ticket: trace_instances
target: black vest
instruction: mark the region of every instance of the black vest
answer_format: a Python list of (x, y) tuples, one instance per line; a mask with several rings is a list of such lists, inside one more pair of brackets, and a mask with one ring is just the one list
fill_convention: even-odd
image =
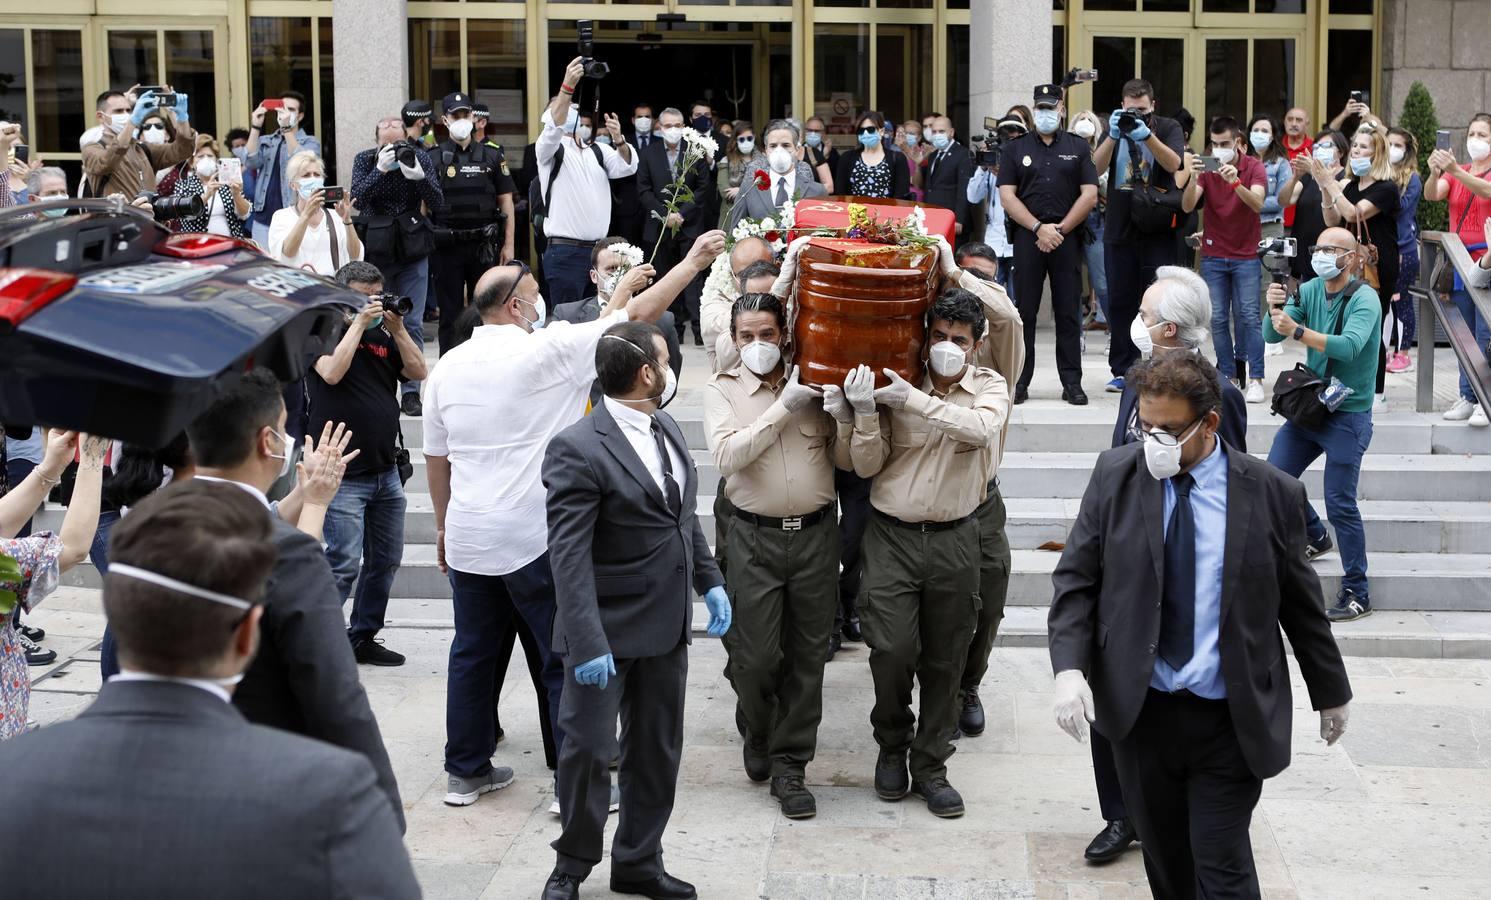
[(473, 142), (468, 150), (463, 151), (453, 142), (448, 141), (439, 145), (434, 156), (444, 197), (444, 205), (436, 217), (437, 223), (447, 228), (463, 229), (483, 227), (496, 221), (498, 210), (494, 173), (501, 169), (502, 159), (497, 151), (480, 142)]

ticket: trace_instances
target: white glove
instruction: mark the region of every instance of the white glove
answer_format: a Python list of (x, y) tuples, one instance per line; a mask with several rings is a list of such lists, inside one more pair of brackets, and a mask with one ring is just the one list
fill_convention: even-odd
[(377, 169), (381, 172), (386, 173), (390, 172), (398, 166), (395, 147), (391, 144), (382, 147), (379, 151), (377, 157)]
[(912, 385), (892, 369), (887, 367), (882, 370), (890, 380), (890, 384), (885, 387), (874, 390), (873, 397), (875, 403), (884, 405), (892, 409), (903, 409), (912, 391)]
[(420, 181), (425, 179), (426, 175), (417, 158), (415, 162), (412, 166), (407, 166), (399, 162), (399, 166), (405, 178), (412, 181)]
[(1320, 710), (1321, 732), (1321, 737), (1329, 745), (1334, 745), (1339, 738), (1344, 734), (1349, 717), (1348, 706), (1344, 705), (1339, 707)]
[(823, 388), (823, 409), (837, 421), (846, 424), (852, 424), (854, 414), (845, 396), (843, 389), (837, 385), (830, 384)]
[(874, 394), (874, 376), (867, 365), (861, 365), (849, 371), (846, 377), (843, 389), (846, 400), (852, 407), (855, 414), (861, 416), (870, 416), (874, 414), (875, 399)]
[(961, 275), (961, 270), (956, 260), (955, 252), (944, 236), (939, 234), (935, 236), (942, 272), (947, 277), (955, 280)]
[(801, 384), (799, 380), (800, 376), (799, 367), (794, 365), (778, 399), (789, 412), (795, 412), (804, 407), (811, 401), (823, 397), (822, 393), (819, 389)]
[(796, 279), (796, 273), (799, 256), (804, 246), (811, 240), (811, 236), (805, 236), (794, 239), (788, 247), (777, 279), (774, 283), (771, 292), (776, 296), (783, 299), (787, 299)]
[(1088, 733), (1088, 723), (1095, 721), (1095, 710), (1092, 692), (1085, 678), (1079, 670), (1070, 669), (1057, 673), (1055, 681), (1055, 697), (1054, 710), (1057, 722), (1062, 729), (1080, 743), (1085, 741)]

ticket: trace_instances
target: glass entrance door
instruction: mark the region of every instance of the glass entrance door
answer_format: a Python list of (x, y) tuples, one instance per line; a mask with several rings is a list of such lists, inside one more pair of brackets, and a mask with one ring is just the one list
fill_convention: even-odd
[[(192, 25), (163, 27), (155, 20), (132, 21), (109, 18), (102, 19), (95, 33), (99, 57), (104, 63), (103, 82), (98, 89), (127, 89), (134, 85), (169, 85), (179, 92), (189, 94), (190, 125), (200, 133), (222, 136), (229, 124), (226, 119), (229, 92), (226, 47), (226, 21), (217, 18), (192, 19)], [(219, 122), (219, 110), (224, 111), (224, 120)]]

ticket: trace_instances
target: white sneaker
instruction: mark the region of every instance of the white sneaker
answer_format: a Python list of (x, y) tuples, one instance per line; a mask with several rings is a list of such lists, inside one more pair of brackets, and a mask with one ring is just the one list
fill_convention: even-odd
[(1373, 411), (1378, 413), (1385, 412), (1387, 408), (1386, 394), (1376, 394), (1374, 397)]
[(1467, 421), (1477, 411), (1478, 405), (1461, 397), (1457, 399), (1454, 405), (1442, 415), (1445, 421)]
[(1478, 404), (1474, 406), (1474, 411), (1468, 420), (1467, 425), (1474, 427), (1486, 427), (1491, 424), (1491, 420), (1488, 420), (1486, 409)]
[(1262, 379), (1250, 379), (1245, 393), (1245, 399), (1248, 404), (1260, 404), (1264, 402), (1266, 396), (1263, 384)]
[(1284, 352), (1283, 343), (1265, 344), (1265, 357), (1281, 356)]

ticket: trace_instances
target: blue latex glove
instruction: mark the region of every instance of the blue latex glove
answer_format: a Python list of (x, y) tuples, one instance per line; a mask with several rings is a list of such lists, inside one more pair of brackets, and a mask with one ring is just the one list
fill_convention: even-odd
[(1121, 132), (1118, 126), (1118, 121), (1122, 111), (1121, 109), (1115, 109), (1110, 116), (1109, 123), (1109, 137), (1113, 140), (1118, 140), (1121, 136)]
[(142, 125), (146, 118), (158, 111), (158, 100), (153, 92), (147, 92), (138, 99), (131, 117), (133, 124), (138, 127)]
[(177, 104), (173, 111), (177, 120), (182, 123), (186, 123), (189, 119), (188, 106), (189, 95), (182, 93), (177, 93)]
[(602, 689), (606, 688), (610, 676), (616, 674), (613, 655), (608, 653), (575, 667), (575, 679), (578, 684), (597, 686)]
[(732, 609), (727, 595), (723, 586), (716, 586), (707, 592), (704, 599), (710, 614), (710, 620), (706, 631), (711, 635), (717, 637), (723, 636), (730, 628), (732, 621)]
[(1130, 133), (1130, 137), (1136, 142), (1141, 143), (1147, 140), (1152, 134), (1150, 127), (1141, 119), (1137, 127)]

